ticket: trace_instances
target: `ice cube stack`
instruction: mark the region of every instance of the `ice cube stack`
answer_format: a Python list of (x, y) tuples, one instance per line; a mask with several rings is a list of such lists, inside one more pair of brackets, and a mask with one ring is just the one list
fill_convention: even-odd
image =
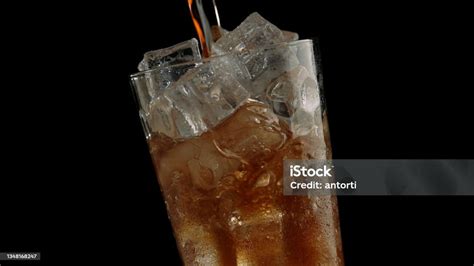
[(298, 35), (292, 32), (282, 31), (257, 13), (252, 13), (235, 29), (224, 34), (212, 47), (213, 58), (202, 62), (197, 40), (193, 39), (171, 47), (146, 53), (138, 68), (145, 72), (141, 80), (135, 82), (136, 89), (141, 107), (141, 116), (151, 133), (158, 132), (174, 139), (180, 139), (198, 136), (214, 127), (231, 114), (246, 101), (251, 98), (265, 103), (272, 107), (275, 114), (288, 123), (295, 136), (313, 133), (322, 134), (321, 121), (318, 87), (315, 73), (316, 69), (312, 55), (299, 50), (298, 46), (285, 44), (288, 42), (298, 40)]

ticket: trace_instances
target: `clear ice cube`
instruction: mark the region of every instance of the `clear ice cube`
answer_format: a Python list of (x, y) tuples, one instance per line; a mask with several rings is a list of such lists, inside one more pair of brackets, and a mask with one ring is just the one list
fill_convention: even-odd
[(285, 143), (287, 136), (284, 131), (280, 126), (278, 117), (273, 113), (269, 107), (261, 103), (253, 103), (241, 109), (233, 115), (232, 120), (219, 130), (225, 133), (216, 138), (216, 144), (225, 152), (246, 160), (245, 164), (252, 165), (257, 168), (263, 165), (265, 160), (273, 156)]
[(245, 19), (237, 28), (221, 37), (214, 45), (215, 51), (218, 54), (233, 52), (243, 52), (246, 50), (250, 50), (284, 41), (284, 37), (282, 31), (258, 14), (259, 13), (254, 12)]
[(299, 37), (298, 33), (287, 31), (282, 31), (283, 35), (284, 41), (288, 42), (295, 41), (299, 39)]
[(143, 74), (145, 79), (140, 79), (135, 86), (141, 107), (145, 112), (149, 112), (149, 105), (153, 99), (157, 97), (161, 92), (163, 90), (169, 87), (190, 69), (195, 67), (197, 63), (191, 63), (199, 61), (201, 58), (197, 39), (192, 39), (167, 48), (146, 52), (143, 59), (138, 66), (139, 71), (151, 70)]
[(298, 39), (298, 34), (286, 31), (282, 31), (259, 15), (258, 13), (253, 13), (243, 21), (236, 29), (224, 35), (217, 41), (213, 47), (216, 54), (225, 54), (231, 52), (236, 53), (239, 59), (249, 72), (253, 87), (251, 91), (252, 97), (261, 100), (264, 92), (264, 88), (274, 79), (282, 74), (283, 72), (291, 70), (299, 64), (298, 58), (295, 50), (283, 45), (280, 47), (273, 45), (289, 41), (293, 41)]
[(275, 79), (298, 66), (300, 63), (298, 59), (296, 51), (285, 45), (277, 46), (270, 49), (261, 49), (260, 51), (256, 52), (251, 61), (247, 63), (248, 70), (252, 78), (252, 97), (261, 100), (264, 98), (265, 88)]
[(201, 59), (201, 54), (200, 54), (198, 41), (194, 38), (187, 41), (182, 42), (170, 47), (147, 52), (144, 56), (143, 60), (139, 63), (138, 67), (139, 71), (143, 71), (162, 66), (167, 66), (171, 65), (184, 63), (188, 62), (197, 61)]
[(267, 100), (272, 107), (274, 112), (288, 122), (293, 133), (297, 136), (301, 136), (313, 133), (319, 136), (323, 136), (322, 131), (323, 128), (322, 121), (318, 83), (304, 66), (298, 66), (274, 80), (266, 89), (266, 94)]
[(243, 70), (239, 70), (239, 64), (228, 58), (216, 58), (216, 60), (204, 63), (197, 67), (189, 71), (170, 87), (166, 89), (153, 101), (149, 111), (150, 113), (149, 118), (152, 132), (159, 132), (173, 138), (188, 138), (200, 135), (216, 125), (235, 111), (243, 102), (249, 98), (249, 93), (239, 80), (249, 74)]
[(285, 36), (282, 31), (259, 15), (258, 13), (252, 13), (234, 30), (224, 35), (215, 43), (213, 47), (216, 54), (225, 54), (231, 52), (237, 53), (240, 60), (247, 68), (253, 78), (261, 74), (267, 65), (266, 61), (268, 60), (264, 51), (257, 51), (263, 47), (275, 44), (280, 43), (285, 41)]
[(141, 109), (148, 113), (150, 107), (149, 105), (152, 101), (166, 89), (168, 88), (175, 82), (185, 73), (190, 69), (195, 67), (196, 63), (182, 66), (169, 68), (167, 67), (154, 69), (149, 72), (144, 73), (142, 78), (137, 78), (134, 85), (136, 90)]

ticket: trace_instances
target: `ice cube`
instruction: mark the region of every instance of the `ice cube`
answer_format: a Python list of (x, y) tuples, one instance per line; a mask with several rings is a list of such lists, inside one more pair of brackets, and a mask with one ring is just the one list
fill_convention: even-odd
[(299, 39), (299, 37), (298, 33), (287, 31), (282, 31), (284, 40), (287, 42), (295, 41)]
[(201, 225), (193, 224), (188, 224), (177, 230), (175, 232), (182, 254), (185, 265), (217, 265), (221, 264), (218, 239), (214, 233), (209, 229)]
[(151, 128), (152, 132), (159, 132), (173, 138), (188, 138), (200, 135), (216, 125), (235, 111), (243, 102), (249, 98), (249, 93), (239, 80), (245, 75), (245, 71), (239, 71), (239, 65), (232, 65), (232, 61), (228, 58), (215, 58), (217, 59), (202, 64), (198, 67), (191, 70), (170, 87), (162, 91), (160, 96), (151, 103), (149, 119), (162, 119), (162, 121), (150, 121)]
[(295, 67), (298, 63), (298, 59), (295, 52), (287, 47), (282, 45), (280, 49), (274, 49), (269, 46), (284, 42), (299, 39), (296, 33), (282, 31), (259, 15), (258, 13), (253, 13), (243, 21), (237, 28), (221, 37), (213, 46), (215, 54), (225, 54), (231, 52), (236, 53), (241, 61), (247, 68), (253, 81), (257, 80), (254, 86), (255, 91), (252, 92), (252, 97), (258, 96), (262, 92), (261, 85), (267, 83), (279, 75), (284, 71)]
[(187, 88), (194, 94), (194, 106), (197, 106), (196, 111), (200, 112), (201, 116), (207, 123), (209, 127), (213, 127), (225, 118), (231, 114), (249, 97), (249, 93), (245, 87), (239, 81), (239, 71), (229, 64), (217, 59), (201, 66), (195, 69), (190, 73), (182, 78), (178, 83)]
[[(141, 108), (147, 113), (149, 110), (149, 105), (153, 99), (157, 97), (161, 92), (175, 82), (190, 69), (195, 67), (197, 63), (192, 63), (200, 60), (201, 56), (199, 50), (197, 39), (191, 39), (191, 40), (180, 43), (174, 46), (145, 53), (143, 59), (137, 68), (141, 71), (151, 70), (144, 73), (142, 77), (134, 77), (134, 84)], [(188, 64), (181, 64), (183, 63), (190, 63)]]
[(213, 38), (213, 42), (215, 42), (228, 32), (229, 31), (225, 29), (216, 25), (212, 25), (214, 26), (211, 26), (212, 36)]
[(138, 66), (139, 71), (143, 71), (162, 66), (166, 66), (200, 60), (201, 56), (199, 50), (199, 45), (197, 40), (194, 38), (184, 42), (182, 42), (170, 47), (156, 50), (145, 53), (143, 59)]
[(212, 76), (220, 76), (216, 78), (230, 79), (228, 78), (235, 80), (240, 83), (243, 87), (248, 88), (251, 76), (246, 67), (242, 63), (239, 59), (237, 55), (230, 54), (228, 55), (219, 57), (215, 57), (210, 61), (202, 65), (198, 68), (194, 70), (188, 75), (184, 76), (182, 80), (179, 81), (182, 83), (188, 81), (188, 80), (194, 83), (200, 87), (208, 88), (213, 85), (214, 77)]
[(193, 159), (187, 162), (187, 164), (191, 174), (191, 182), (192, 180), (194, 186), (200, 189), (207, 190), (213, 189), (216, 185), (216, 181), (213, 174), (211, 169), (202, 166), (197, 159)]
[[(187, 141), (178, 144), (171, 149), (166, 152), (163, 152), (159, 160), (155, 161), (159, 170), (158, 174), (160, 182), (160, 187), (161, 185), (166, 192), (173, 184), (179, 189), (185, 189), (190, 184), (189, 179), (190, 174), (187, 166), (187, 162), (198, 157), (201, 151), (199, 147), (195, 145), (193, 141)], [(179, 179), (182, 177), (185, 178), (186, 186), (183, 186)], [(157, 155), (155, 155), (155, 158), (158, 158)], [(157, 153), (162, 151), (156, 151)]]
[(164, 92), (164, 97), (168, 98), (173, 103), (173, 108), (171, 112), (175, 125), (180, 136), (185, 137), (197, 136), (209, 129), (208, 124), (210, 124), (205, 122), (204, 114), (208, 112), (209, 107), (200, 101), (196, 94), (199, 92), (192, 87), (186, 86), (180, 84)]
[(284, 41), (283, 33), (275, 26), (258, 14), (259, 13), (254, 12), (245, 19), (237, 28), (221, 37), (214, 45), (215, 51), (218, 54), (233, 52), (242, 52), (277, 43)]
[(272, 180), (276, 178), (275, 174), (270, 170), (268, 170), (258, 176), (254, 184), (254, 186), (255, 188), (264, 187), (268, 186)]
[[(275, 206), (270, 203), (267, 207), (263, 208), (256, 206), (239, 208), (229, 220), (228, 225), (234, 240), (237, 264), (240, 265), (280, 265), (283, 261), (276, 261), (275, 259), (281, 257), (280, 255), (284, 253), (283, 228), (283, 213)], [(254, 246), (263, 247), (257, 250), (253, 248)]]
[(264, 164), (266, 160), (273, 156), (276, 151), (283, 146), (287, 138), (287, 133), (280, 126), (278, 117), (273, 113), (269, 107), (261, 103), (252, 103), (246, 105), (233, 115), (231, 119), (225, 121), (219, 129), (220, 134), (216, 138), (216, 143), (223, 152), (235, 157), (241, 158), (247, 164), (253, 165), (258, 168)]
[(161, 96), (154, 99), (151, 103), (149, 107), (149, 111), (145, 113), (145, 120), (149, 126), (150, 133), (155, 132), (159, 132), (166, 135), (170, 137), (175, 136), (178, 134), (172, 117), (173, 105), (171, 101), (165, 97)]
[[(215, 188), (223, 177), (231, 174), (239, 168), (240, 164), (240, 160), (233, 158), (227, 158), (220, 152), (214, 141), (212, 136), (207, 135), (197, 139), (193, 139), (192, 143), (194, 147), (198, 148), (199, 152), (193, 159), (187, 162), (188, 169), (191, 175), (191, 180), (195, 188), (203, 190), (209, 190)], [(180, 158), (175, 158), (175, 160), (180, 160)]]
[(323, 136), (322, 130), (323, 128), (318, 84), (314, 78), (306, 68), (302, 66), (298, 66), (292, 70), (282, 75), (276, 79), (267, 87), (266, 92), (267, 99), (273, 108), (273, 111), (288, 122), (295, 137), (314, 133), (318, 136)]
[(252, 88), (251, 93), (253, 98), (260, 100), (264, 100), (265, 89), (273, 80), (298, 66), (300, 64), (296, 52), (285, 44), (283, 44), (267, 49), (262, 49), (254, 54), (252, 61), (251, 60), (247, 65), (249, 72), (252, 77)]
[(221, 37), (230, 32), (229, 31), (229, 30), (226, 29), (221, 27), (220, 29)]
[(138, 98), (141, 109), (145, 111), (145, 112), (149, 112), (151, 102), (166, 89), (179, 79), (179, 77), (195, 66), (193, 63), (189, 65), (182, 66), (175, 68), (160, 68), (154, 69), (150, 72), (146, 72), (141, 76), (134, 78), (134, 82), (135, 90), (137, 93)]

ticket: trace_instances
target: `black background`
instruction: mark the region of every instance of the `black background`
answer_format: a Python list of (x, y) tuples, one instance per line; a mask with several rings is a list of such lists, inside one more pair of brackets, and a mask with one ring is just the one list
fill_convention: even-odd
[[(41, 251), (43, 265), (57, 264), (68, 265), (78, 262), (111, 265), (118, 262), (139, 265), (180, 264), (179, 259), (128, 83), (128, 75), (134, 73), (143, 53), (150, 50), (168, 46), (195, 36), (185, 0), (99, 4), (95, 3), (26, 4), (2, 9), (3, 61), (5, 65), (1, 92), (2, 150), (0, 189), (0, 251)], [(334, 158), (473, 158), (470, 103), (466, 93), (473, 88), (467, 52), (468, 18), (465, 7), (454, 4), (415, 4), (410, 2), (333, 4), (299, 0), (287, 1), (221, 1), (220, 10), (223, 26), (231, 30), (251, 12), (256, 11), (281, 28), (298, 32), (302, 38), (320, 37), (323, 68)], [(445, 261), (453, 265), (469, 265), (473, 263), (473, 197), (432, 197), (339, 197), (344, 252), (347, 265), (441, 263)], [(10, 265), (41, 265), (35, 262)]]

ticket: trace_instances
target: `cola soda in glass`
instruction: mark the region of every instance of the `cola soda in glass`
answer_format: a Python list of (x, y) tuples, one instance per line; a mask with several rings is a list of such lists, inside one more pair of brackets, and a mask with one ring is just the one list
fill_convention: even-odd
[[(131, 83), (138, 100), (140, 116), (181, 257), (185, 265), (343, 265), (336, 196), (283, 196), (283, 162), (287, 159), (330, 159), (330, 147), (325, 110), (321, 94), (314, 54), (313, 42), (309, 40), (289, 41), (251, 47), (244, 50), (223, 49), (218, 55), (204, 59), (193, 54), (196, 40), (181, 44), (181, 50), (171, 51), (178, 60), (161, 60), (159, 56), (149, 55), (150, 62), (142, 62), (141, 72), (131, 75)], [(157, 57), (159, 62), (153, 65)]]

